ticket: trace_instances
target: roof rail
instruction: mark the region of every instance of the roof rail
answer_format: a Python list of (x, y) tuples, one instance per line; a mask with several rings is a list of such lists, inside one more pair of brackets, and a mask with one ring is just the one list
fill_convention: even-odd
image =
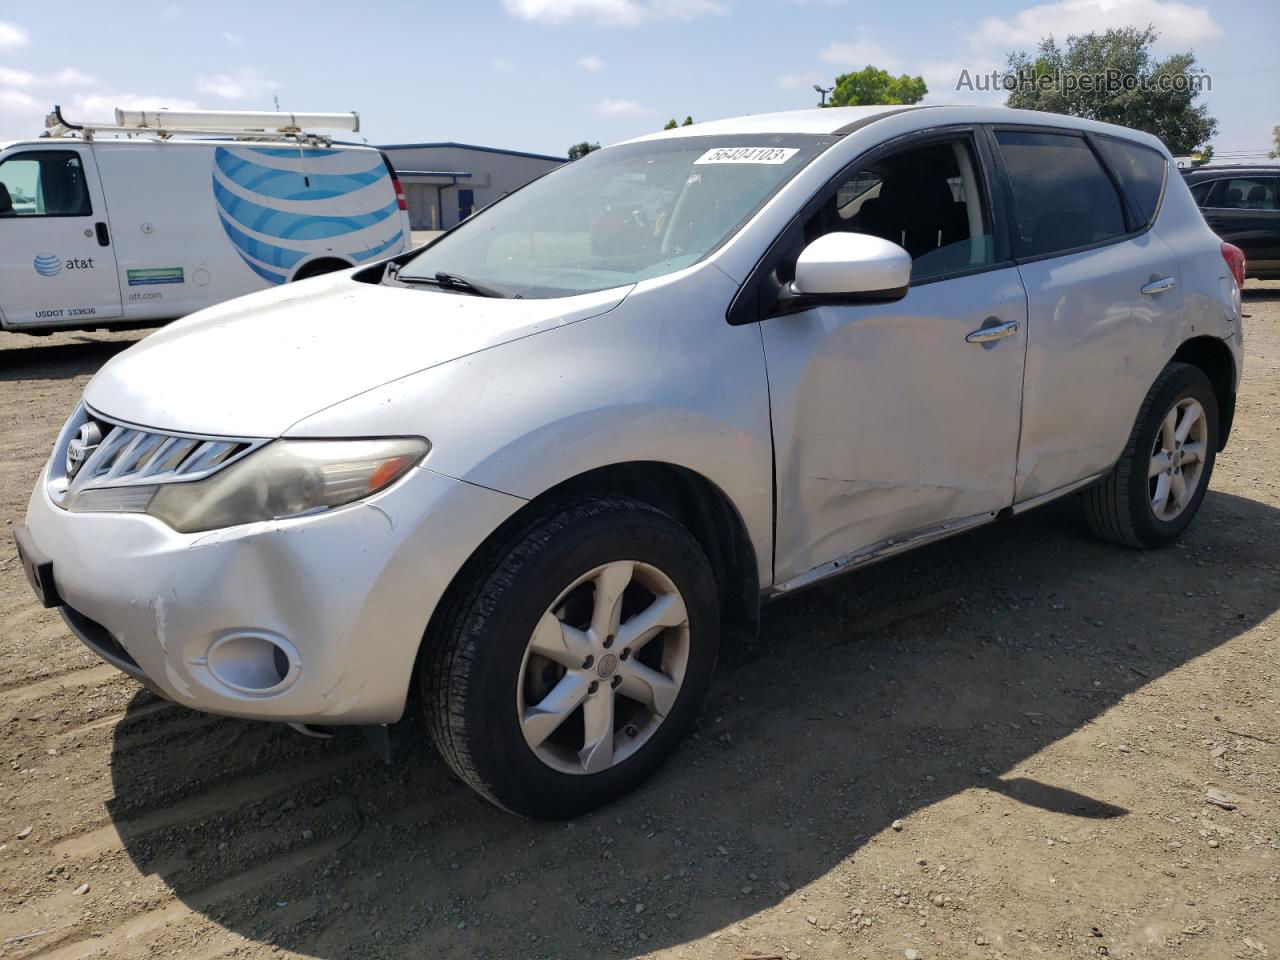
[(180, 135), (190, 135), (263, 141), (288, 141), (330, 144), (332, 137), (304, 131), (303, 125), (354, 132), (359, 132), (359, 113), (302, 113), (268, 112), (137, 110), (115, 109), (115, 124), (70, 122), (63, 115), (59, 104), (46, 117), (46, 134), (51, 137), (79, 136), (90, 141), (98, 134), (153, 137), (165, 140)]

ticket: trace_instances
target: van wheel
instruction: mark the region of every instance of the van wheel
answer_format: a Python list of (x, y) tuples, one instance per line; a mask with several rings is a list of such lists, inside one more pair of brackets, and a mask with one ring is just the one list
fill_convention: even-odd
[(1125, 451), (1108, 475), (1083, 493), (1087, 520), (1094, 533), (1103, 539), (1139, 549), (1168, 545), (1190, 525), (1207, 491), (1218, 448), (1219, 414), (1215, 392), (1205, 373), (1193, 366), (1175, 362), (1166, 367), (1146, 396)]
[(507, 538), (484, 549), (459, 578), (466, 586), (448, 602), (425, 656), (421, 682), (431, 736), (455, 774), (486, 798), (511, 812), (539, 819), (568, 818), (595, 809), (634, 789), (652, 775), (689, 729), (709, 686), (718, 651), (719, 623), (716, 586), (709, 563), (691, 534), (671, 517), (643, 503), (624, 497), (586, 497), (559, 501), (535, 512)]
[(294, 282), (349, 268), (351, 265), (342, 260), (334, 258), (323, 258), (309, 262), (299, 269), (293, 278)]

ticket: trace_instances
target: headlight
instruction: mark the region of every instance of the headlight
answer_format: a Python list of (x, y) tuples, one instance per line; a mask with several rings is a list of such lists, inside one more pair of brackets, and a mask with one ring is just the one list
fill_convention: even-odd
[(147, 512), (185, 534), (259, 521), (286, 518), (323, 511), (367, 497), (395, 482), (424, 457), (431, 445), (421, 437), (362, 440), (287, 440), (273, 442), (225, 469), (199, 481), (84, 491), (70, 506), (75, 511)]

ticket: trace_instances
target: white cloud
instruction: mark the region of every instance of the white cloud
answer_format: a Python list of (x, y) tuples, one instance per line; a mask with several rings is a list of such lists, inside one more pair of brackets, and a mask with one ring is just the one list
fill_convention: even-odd
[(9, 87), (22, 87), (29, 86), (34, 83), (36, 79), (35, 75), (25, 71), (0, 66), (0, 86)]
[(1192, 45), (1221, 36), (1223, 32), (1206, 7), (1195, 6), (1173, 0), (1057, 0), (1025, 8), (1009, 18), (986, 17), (968, 38), (975, 47), (1035, 47), (1043, 37), (1051, 36), (1064, 41), (1068, 35), (1132, 26), (1141, 28), (1151, 23), (1159, 32), (1162, 45), (1181, 46)]
[(864, 38), (853, 42), (844, 43), (838, 42), (828, 45), (820, 54), (821, 59), (827, 62), (848, 67), (862, 67), (870, 64), (894, 73), (898, 68), (899, 59), (877, 43)]
[[(37, 102), (34, 98), (27, 94), (16, 90), (0, 88), (0, 113), (21, 114), (39, 110)], [(0, 137), (1, 140), (7, 137)]]
[(495, 58), (491, 60), (491, 67), (496, 72), (506, 74), (511, 74), (515, 72), (515, 66), (511, 61), (504, 58)]
[(831, 79), (815, 71), (779, 75), (778, 82), (779, 88), (785, 90), (811, 89), (816, 84), (827, 84)]
[(74, 68), (68, 67), (47, 78), (43, 78), (49, 85), (64, 87), (88, 86), (97, 82), (95, 78), (85, 74)]
[(599, 56), (593, 55), (587, 55), (578, 58), (577, 63), (580, 67), (590, 72), (597, 72), (603, 68), (604, 62)]
[(245, 43), (246, 39), (244, 34), (226, 30), (222, 30), (221, 36), (229, 45), (237, 47), (241, 46)]
[(0, 48), (4, 48), (25, 46), (29, 40), (28, 35), (24, 29), (12, 23), (5, 21), (0, 21)]
[(728, 6), (720, 0), (503, 0), (503, 6), (509, 14), (523, 20), (552, 24), (564, 23), (579, 19), (588, 19), (605, 26), (634, 26), (646, 20), (663, 19), (691, 20), (709, 14), (720, 15), (728, 12)]
[(247, 67), (228, 73), (199, 77), (196, 84), (198, 91), (224, 99), (233, 100), (249, 100), (262, 98), (279, 89), (279, 84), (259, 71), (255, 68)]
[(628, 117), (635, 117), (651, 115), (657, 111), (629, 99), (618, 99), (605, 97), (600, 99), (595, 106), (597, 112), (607, 116)]

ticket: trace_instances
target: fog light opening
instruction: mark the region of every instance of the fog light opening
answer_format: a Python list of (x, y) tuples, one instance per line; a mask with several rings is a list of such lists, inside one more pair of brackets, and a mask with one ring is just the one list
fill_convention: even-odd
[(206, 662), (211, 673), (222, 684), (241, 693), (258, 696), (281, 692), (293, 683), (300, 669), (299, 657), (283, 638), (262, 633), (245, 633), (230, 633), (217, 639), (209, 648)]

